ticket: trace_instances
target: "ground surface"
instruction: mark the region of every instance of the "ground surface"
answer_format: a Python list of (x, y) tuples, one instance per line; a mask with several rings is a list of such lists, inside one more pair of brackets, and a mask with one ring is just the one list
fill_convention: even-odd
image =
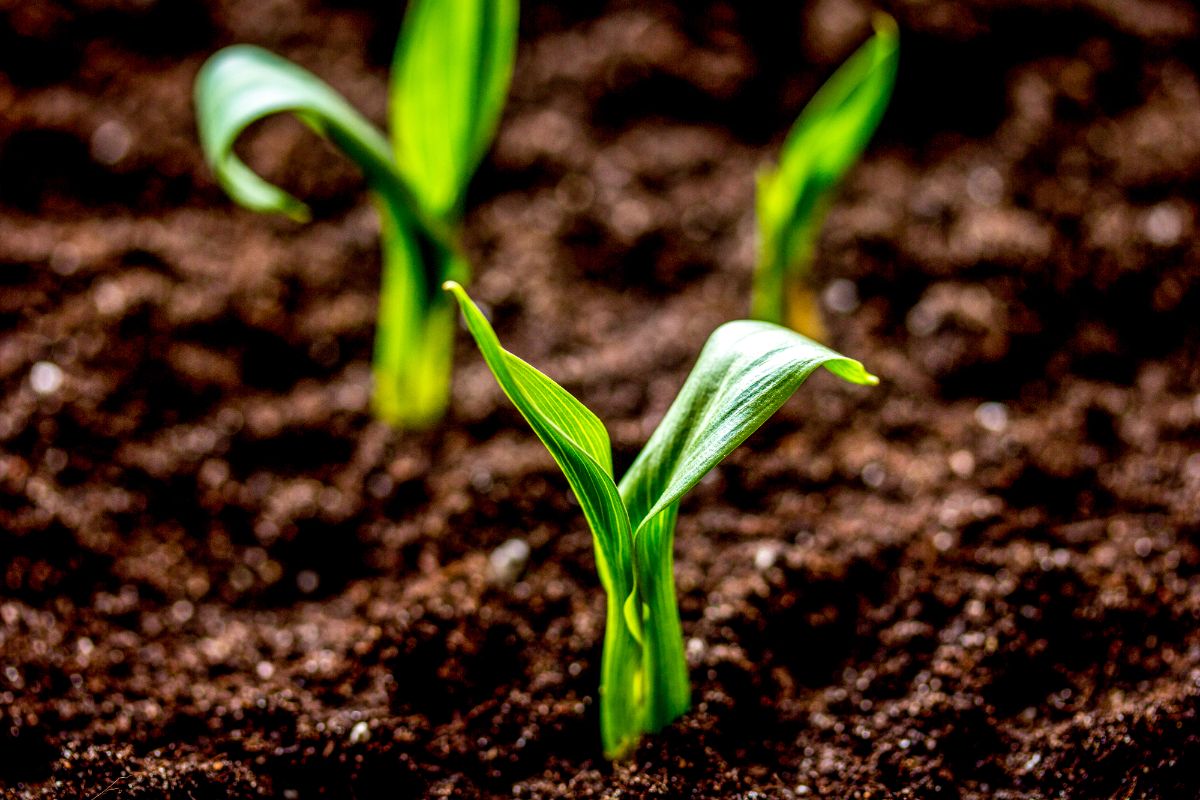
[[(189, 103), (191, 80), (207, 53), (235, 40), (263, 43), (316, 70), (379, 120), (399, 4), (378, 2), (52, 0), (0, 4), (0, 786), (8, 797), (323, 797), (1194, 798), (1200, 747), (1200, 246), (1200, 87), (1196, 13), (1172, 2), (890, 3), (903, 31), (901, 80), (885, 126), (833, 209), (819, 255), (834, 344), (884, 377), (872, 391), (820, 376), (683, 503), (677, 570), (696, 708), (622, 765), (599, 758), (596, 701), (603, 607), (585, 524), (551, 462), (461, 337), (453, 417), (439, 434), (397, 436), (368, 417), (368, 362), (378, 269), (375, 220), (354, 170), (291, 121), (264, 124), (246, 144), (249, 161), (314, 203), (317, 221), (304, 227), (232, 209), (199, 161)], [(865, 36), (870, 10), (851, 1), (821, 0), (786, 14), (753, 4), (526, 3), (516, 84), (498, 142), (475, 187), (468, 224), (477, 298), (489, 306), (505, 344), (555, 377), (608, 421), (620, 469), (637, 454), (712, 328), (745, 312), (753, 250), (752, 179), (816, 84)], [(489, 553), (515, 535), (533, 548), (522, 579), (508, 587), (489, 578)]]

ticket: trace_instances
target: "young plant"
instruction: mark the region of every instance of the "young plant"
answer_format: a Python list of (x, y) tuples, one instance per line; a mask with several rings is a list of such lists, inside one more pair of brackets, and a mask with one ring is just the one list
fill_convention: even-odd
[(391, 141), (313, 73), (258, 47), (240, 44), (220, 50), (204, 64), (194, 85), (197, 120), (205, 157), (223, 188), (238, 203), (255, 211), (283, 213), (303, 222), (309, 211), (301, 201), (256, 175), (233, 151), (238, 138), (252, 123), (274, 114), (290, 113), (338, 147), (362, 169), (381, 216), (382, 276), (373, 365), (375, 414), (401, 428), (420, 429), (437, 422), (448, 403), (452, 362), (454, 321), (453, 304), (439, 288), (445, 279), (467, 280), (469, 268), (458, 241), (466, 188), (494, 135), (511, 75), (516, 45), (518, 0), (412, 0), (406, 13), (392, 63), (389, 99)]
[(892, 18), (880, 14), (874, 35), (832, 75), (804, 108), (785, 141), (777, 168), (759, 173), (757, 192), (758, 253), (752, 293), (751, 317), (785, 325), (818, 340), (826, 337), (810, 276), (816, 243), (834, 188), (859, 157), (880, 122), (893, 88), (898, 60), (898, 32)]
[(713, 332), (684, 386), (649, 441), (618, 485), (614, 480), (610, 442), (605, 427), (592, 412), (548, 377), (502, 347), (489, 323), (459, 284), (447, 281), (446, 288), (456, 296), (467, 325), (496, 380), (553, 456), (577, 498), (593, 534), (598, 574), (607, 595), (607, 619), (601, 667), (600, 708), (602, 742), (606, 756), (617, 759), (631, 750), (643, 733), (656, 732), (684, 713), (689, 706), (690, 688), (673, 577), (673, 540), (679, 501), (709, 471), (768, 419), (819, 365), (853, 384), (877, 384), (862, 365), (798, 334), (774, 324), (746, 320), (727, 323)]

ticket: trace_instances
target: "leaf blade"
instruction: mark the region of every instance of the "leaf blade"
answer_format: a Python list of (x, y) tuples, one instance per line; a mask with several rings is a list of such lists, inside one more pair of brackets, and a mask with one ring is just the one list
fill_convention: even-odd
[(623, 564), (627, 565), (630, 536), (629, 521), (612, 476), (611, 448), (607, 432), (598, 418), (580, 402), (545, 375), (502, 347), (490, 324), (459, 284), (448, 280), (444, 286), (457, 300), (469, 330), (497, 381), (559, 465), (579, 499), (592, 530), (603, 543), (608, 568), (620, 573)]
[(204, 156), (226, 192), (240, 204), (255, 211), (284, 213), (300, 221), (308, 218), (307, 208), (300, 200), (254, 173), (232, 150), (238, 138), (252, 123), (279, 113), (292, 113), (320, 134), (332, 140), (362, 168), (373, 188), (393, 202), (407, 193), (399, 184), (385, 137), (334, 90), (304, 68), (259, 47), (243, 44), (224, 48), (208, 59), (197, 76), (194, 92), (197, 122)]
[(685, 384), (646, 445), (618, 485), (636, 533), (640, 525), (675, 502), (774, 413), (817, 368), (823, 366), (848, 382), (871, 385), (879, 382), (862, 364), (786, 328), (766, 322), (742, 320), (724, 324), (710, 336)]
[(397, 43), (393, 61), (389, 108), (391, 133), (396, 163), (428, 213), (442, 218), (459, 215), (466, 187), (495, 133), (511, 77), (516, 47), (518, 0), (414, 0), (410, 5)]

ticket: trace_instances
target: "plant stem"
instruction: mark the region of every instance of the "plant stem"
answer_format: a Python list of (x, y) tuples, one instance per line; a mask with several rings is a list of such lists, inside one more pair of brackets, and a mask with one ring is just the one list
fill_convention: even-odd
[(623, 612), (622, 589), (607, 590), (607, 618), (601, 665), (600, 698), (601, 736), (604, 753), (607, 758), (615, 760), (627, 755), (636, 745), (644, 730), (645, 702), (645, 687), (642, 646), (626, 623)]
[(750, 317), (783, 325), (819, 342), (825, 341), (827, 336), (811, 271), (815, 256), (816, 238), (824, 218), (824, 208), (818, 207), (812, 211), (812, 222), (791, 232), (786, 243), (761, 241), (753, 281)]
[(398, 206), (380, 197), (382, 264), (381, 287), (373, 363), (373, 406), (378, 418), (401, 429), (418, 430), (430, 427), (442, 417), (448, 405), (452, 371), (455, 313), (454, 301), (440, 289), (441, 279), (465, 276), (466, 261), (454, 247), (448, 247), (429, 235), (425, 228)]
[(643, 619), (643, 669), (647, 691), (644, 729), (648, 732), (657, 732), (674, 721), (688, 710), (690, 703), (690, 686), (673, 571), (673, 542), (678, 506), (672, 505), (647, 524), (638, 533), (635, 551), (635, 566)]
[(671, 506), (639, 532), (635, 549), (636, 596), (630, 598), (631, 579), (613, 581), (602, 576), (608, 598), (600, 693), (602, 738), (606, 757), (618, 760), (631, 751), (644, 733), (657, 732), (686, 712), (690, 704), (690, 687), (673, 575), (673, 535), (677, 509)]

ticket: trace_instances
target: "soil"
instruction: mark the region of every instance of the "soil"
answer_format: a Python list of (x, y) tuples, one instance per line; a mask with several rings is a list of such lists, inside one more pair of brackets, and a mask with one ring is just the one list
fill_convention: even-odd
[[(695, 708), (621, 764), (600, 756), (596, 696), (604, 611), (587, 529), (562, 477), (461, 335), (451, 419), (435, 434), (399, 435), (369, 417), (369, 359), (378, 274), (377, 223), (354, 168), (292, 120), (262, 123), (244, 143), (249, 162), (313, 203), (316, 221), (303, 226), (234, 209), (200, 162), (189, 88), (206, 55), (233, 41), (256, 41), (316, 70), (374, 119), (383, 120), (387, 64), (402, 4), (354, 0), (20, 0), (0, 3), (0, 783), (4, 797), (308, 798), (313, 797), (1200, 798), (1200, 243), (1200, 14), (1172, 0), (884, 2), (902, 28), (902, 64), (894, 102), (867, 156), (846, 182), (829, 217), (817, 265), (834, 345), (884, 377), (880, 388), (850, 387), (822, 374), (684, 501), (677, 539), (677, 573)], [(620, 471), (660, 419), (711, 329), (745, 313), (753, 253), (753, 179), (812, 90), (867, 34), (871, 8), (855, 0), (819, 0), (782, 11), (768, 4), (525, 1), (515, 84), (498, 139), (474, 186), (466, 225), (478, 297), (507, 346), (559, 380), (608, 422)], [(489, 567), (491, 553), (515, 536), (532, 548), (523, 574), (506, 584)]]

